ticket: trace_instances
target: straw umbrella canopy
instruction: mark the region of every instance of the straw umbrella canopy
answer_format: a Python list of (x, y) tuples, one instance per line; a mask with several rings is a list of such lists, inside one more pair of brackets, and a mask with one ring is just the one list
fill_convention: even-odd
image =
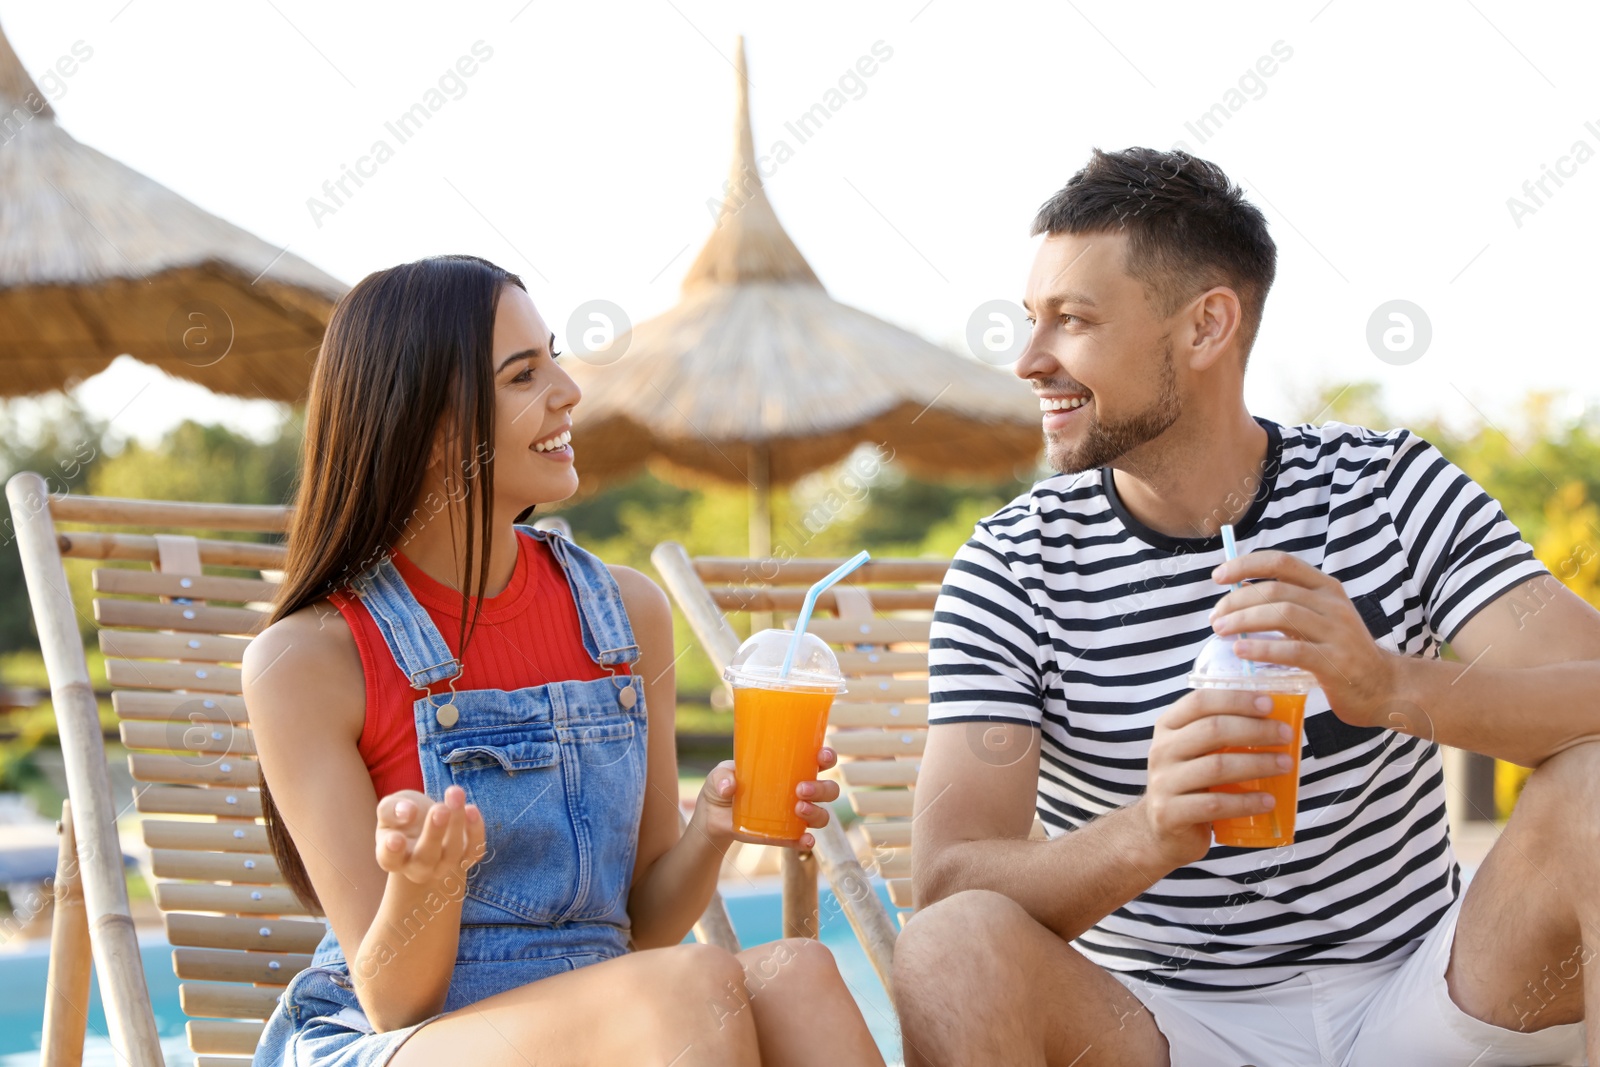
[(347, 286), (304, 261), (201, 209), (167, 188), (74, 139), (57, 125), (53, 109), (0, 31), (0, 286), (0, 396), (23, 396), (62, 388), (99, 372), (124, 353), (220, 393), (285, 401), (302, 399), (328, 316)]
[(762, 186), (751, 129), (743, 38), (737, 46), (737, 104), (732, 174), (717, 224), (683, 280), (680, 303), (576, 361), (569, 369), (585, 393), (572, 436), (581, 474), (600, 483), (624, 477), (649, 462), (673, 472), (751, 486), (751, 552), (760, 558), (770, 554), (770, 489), (842, 460), (860, 443), (880, 443), (911, 471), (939, 477), (957, 474), (1011, 478), (1017, 466), (1036, 458), (1042, 446), (1039, 411), (1030, 391), (1007, 372), (946, 350), (869, 314), (832, 299), (779, 221)]

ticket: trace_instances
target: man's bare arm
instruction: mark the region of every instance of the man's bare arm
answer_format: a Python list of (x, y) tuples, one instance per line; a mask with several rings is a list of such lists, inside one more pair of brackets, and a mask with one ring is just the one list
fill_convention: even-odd
[(1532, 767), (1560, 751), (1586, 741), (1600, 739), (1600, 613), (1550, 575), (1532, 579), (1494, 600), (1465, 624), (1451, 645), (1460, 662), (1405, 659), (1395, 681), (1396, 698), (1402, 708), (1416, 706), (1425, 720), (1410, 730), (1446, 744)]
[(1211, 845), (1211, 820), (1266, 811), (1271, 798), (1263, 793), (1211, 793), (1208, 786), (1278, 773), (1275, 755), (1268, 753), (1211, 754), (1224, 746), (1282, 744), (1278, 729), (1250, 694), (1213, 690), (1187, 694), (1159, 719), (1152, 742), (1149, 785), (1144, 796), (1073, 831), (1050, 840), (1030, 840), (1039, 776), (1039, 731), (1031, 726), (997, 723), (932, 724), (919, 775), (913, 819), (913, 889), (918, 908), (965, 889), (991, 889), (1013, 898), (1041, 924), (1072, 940), (1180, 866), (1203, 857)]
[(1451, 643), (1459, 662), (1400, 656), (1377, 646), (1341, 583), (1286, 553), (1260, 550), (1220, 566), (1214, 574), (1219, 584), (1247, 578), (1272, 578), (1226, 594), (1213, 612), (1213, 625), (1223, 634), (1281, 630), (1285, 640), (1244, 639), (1237, 644), (1241, 656), (1300, 667), (1315, 674), (1336, 715), (1355, 726), (1381, 726), (1532, 767), (1563, 749), (1600, 736), (1600, 613), (1548, 575), (1533, 578), (1496, 598), (1461, 627)]

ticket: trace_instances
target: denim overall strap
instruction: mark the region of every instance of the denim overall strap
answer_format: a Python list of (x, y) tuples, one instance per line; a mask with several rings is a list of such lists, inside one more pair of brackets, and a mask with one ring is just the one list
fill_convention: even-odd
[(549, 544), (567, 577), (579, 614), (584, 645), (591, 658), (603, 666), (612, 667), (637, 662), (639, 649), (625, 611), (620, 589), (608, 567), (596, 556), (557, 533), (518, 524), (515, 528)]
[(423, 689), (429, 684), (454, 677), (461, 672), (461, 666), (429, 617), (421, 608), (395, 567), (388, 554), (351, 582), (351, 589), (367, 608), (399, 665), (414, 688)]

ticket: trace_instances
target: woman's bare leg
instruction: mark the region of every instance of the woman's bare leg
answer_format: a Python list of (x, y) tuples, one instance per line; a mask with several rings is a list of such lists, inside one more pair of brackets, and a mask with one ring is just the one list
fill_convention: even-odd
[(444, 1015), (421, 1027), (398, 1048), (390, 1063), (395, 1067), (433, 1067), (445, 1063), (464, 1063), (479, 1067), (583, 1067), (590, 1065), (630, 1064), (640, 1067), (752, 1067), (761, 1063), (752, 1013), (722, 1011), (730, 986), (736, 987), (745, 980), (740, 958), (712, 945), (688, 944), (633, 952), (505, 991)]
[(859, 1008), (839, 972), (832, 952), (819, 942), (806, 938), (789, 938), (745, 949), (737, 955), (745, 970), (744, 991), (749, 1011), (730, 994), (727, 1005), (743, 1014), (753, 1014), (763, 1067), (816, 1067), (883, 1067), (884, 1062)]

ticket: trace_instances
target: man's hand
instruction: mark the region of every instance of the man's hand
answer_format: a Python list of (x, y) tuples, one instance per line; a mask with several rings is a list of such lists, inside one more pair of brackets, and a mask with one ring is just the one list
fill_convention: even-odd
[(1378, 646), (1340, 582), (1291, 555), (1278, 551), (1254, 551), (1219, 566), (1212, 575), (1219, 584), (1264, 578), (1227, 593), (1214, 608), (1210, 619), (1218, 635), (1277, 630), (1285, 635), (1285, 640), (1238, 640), (1236, 648), (1242, 658), (1297, 667), (1313, 674), (1339, 718), (1352, 725), (1398, 727), (1390, 718), (1394, 708), (1399, 658)]
[(1212, 785), (1235, 783), (1286, 773), (1292, 760), (1282, 753), (1224, 753), (1224, 747), (1280, 745), (1293, 741), (1288, 725), (1267, 717), (1272, 708), (1272, 698), (1250, 692), (1219, 689), (1192, 690), (1157, 719), (1148, 759), (1148, 783), (1145, 795), (1136, 802), (1142, 808), (1162, 862), (1170, 870), (1204, 858), (1211, 846), (1212, 820), (1260, 814), (1272, 808), (1273, 796), (1264, 792), (1209, 792)]
[[(695, 808), (694, 818), (703, 820), (702, 827), (719, 849), (725, 850), (734, 840), (763, 844), (810, 849), (816, 844), (813, 836), (805, 832), (794, 842), (782, 842), (737, 832), (733, 827), (732, 805), (736, 787), (733, 761), (725, 760), (718, 764), (708, 773)], [(797, 784), (794, 811), (808, 827), (819, 828), (827, 824), (831, 813), (821, 803), (837, 799), (840, 794), (839, 783), (825, 780), (806, 780)], [(817, 753), (818, 770), (830, 769), (838, 760), (831, 748), (824, 747)]]

